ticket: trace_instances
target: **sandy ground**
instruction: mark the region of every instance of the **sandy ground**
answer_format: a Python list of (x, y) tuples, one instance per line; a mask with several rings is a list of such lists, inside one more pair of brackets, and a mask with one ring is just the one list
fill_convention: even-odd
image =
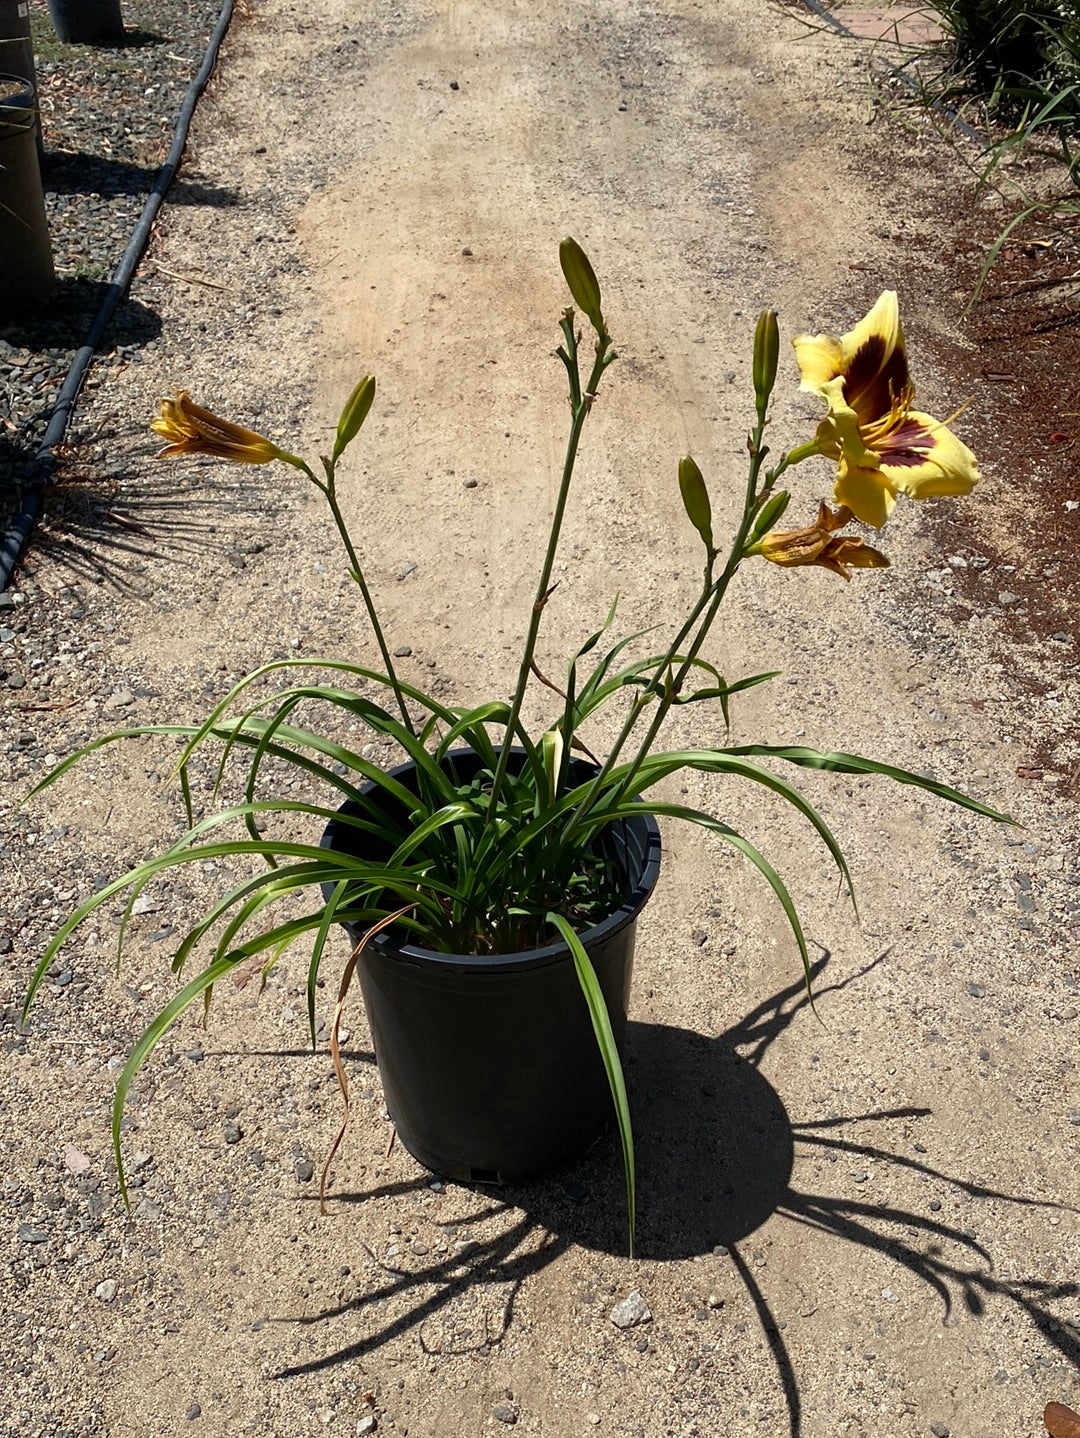
[[(472, 1435), (512, 1427), (548, 1438), (783, 1433), (813, 1438), (1035, 1438), (1048, 1399), (1080, 1404), (1080, 1091), (1077, 1079), (1080, 889), (1072, 750), (1060, 739), (1056, 767), (1032, 769), (1033, 733), (1058, 730), (1075, 701), (1075, 635), (1003, 661), (994, 604), (951, 612), (949, 575), (981, 570), (995, 595), (1010, 584), (1003, 555), (963, 535), (964, 513), (991, 506), (1014, 477), (988, 445), (981, 491), (950, 509), (950, 549), (904, 504), (884, 537), (895, 567), (845, 586), (828, 573), (745, 566), (711, 655), (729, 676), (776, 667), (785, 677), (736, 704), (732, 738), (850, 748), (966, 786), (1025, 825), (1008, 830), (877, 781), (806, 783), (845, 845), (858, 883), (861, 923), (837, 892), (826, 854), (789, 812), (733, 785), (686, 779), (685, 792), (755, 837), (785, 872), (819, 959), (820, 1022), (805, 1008), (791, 937), (760, 879), (696, 832), (665, 831), (664, 875), (639, 931), (628, 1067), (640, 1152), (640, 1256), (626, 1258), (617, 1153), (605, 1141), (572, 1173), (511, 1193), (442, 1184), (391, 1142), (360, 1004), (349, 1013), (355, 1123), (335, 1162), (329, 1214), (320, 1216), (313, 1177), (339, 1121), (329, 1057), (305, 1049), (302, 956), (289, 956), (265, 989), (223, 993), (204, 1032), (189, 1018), (164, 1045), (135, 1088), (124, 1140), (136, 1183), (130, 1217), (118, 1202), (107, 1119), (119, 1058), (168, 992), (172, 934), (226, 875), (201, 869), (150, 892), (117, 976), (113, 908), (66, 949), (24, 1034), (4, 1017), (2, 1432), (23, 1435)], [(358, 374), (376, 372), (380, 398), (343, 479), (348, 510), (405, 673), (457, 703), (508, 690), (564, 439), (557, 239), (573, 231), (594, 256), (619, 354), (590, 424), (542, 652), (553, 669), (619, 593), (625, 630), (671, 619), (694, 591), (700, 560), (676, 493), (675, 459), (690, 449), (710, 480), (719, 527), (736, 513), (757, 308), (774, 303), (785, 332), (847, 328), (886, 286), (899, 288), (921, 401), (944, 416), (962, 400), (952, 245), (967, 223), (958, 156), (912, 113), (867, 126), (867, 53), (763, 4), (612, 1), (599, 5), (259, 0), (232, 28), (218, 79), (200, 109), (188, 171), (218, 203), (169, 209), (132, 298), (161, 314), (162, 333), (120, 377), (85, 394), (71, 468), (113, 490), (46, 534), (1, 622), (6, 670), (28, 681), (5, 695), (1, 999), (14, 1006), (47, 936), (75, 898), (181, 831), (168, 747), (144, 741), (100, 755), (28, 810), (10, 806), (57, 757), (107, 726), (195, 717), (238, 676), (272, 655), (373, 652), (318, 506), (285, 471), (154, 465), (145, 423), (171, 384), (314, 455)], [(793, 443), (817, 417), (785, 355), (776, 434)], [(996, 392), (983, 386), (962, 422), (993, 436)], [(720, 715), (681, 720), (672, 737), (721, 742)], [(620, 1330), (609, 1312), (637, 1289), (652, 1318)], [(793, 514), (808, 516), (829, 479), (803, 470)], [(1054, 661), (1055, 685), (1037, 697), (1016, 677)]]

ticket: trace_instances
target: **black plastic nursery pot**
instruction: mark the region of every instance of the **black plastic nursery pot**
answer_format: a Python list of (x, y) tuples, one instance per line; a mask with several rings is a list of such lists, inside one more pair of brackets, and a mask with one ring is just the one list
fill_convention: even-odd
[[(426, 950), (409, 943), (407, 931), (390, 928), (367, 944), (357, 967), (388, 1111), (407, 1150), (434, 1173), (465, 1181), (513, 1183), (555, 1170), (579, 1158), (614, 1114), (611, 1093), (571, 954), (564, 943), (503, 955), (459, 955)], [(653, 891), (660, 870), (660, 835), (654, 819), (646, 814), (613, 824), (608, 832), (616, 859), (625, 869), (629, 896), (616, 912), (580, 936), (601, 984), (615, 1038), (621, 1050), (626, 1025), (637, 917)], [(340, 821), (330, 822), (322, 844), (340, 851), (374, 859), (370, 836)], [(455, 772), (466, 782), (481, 766), (473, 751), (454, 751)], [(412, 764), (391, 771), (401, 784), (416, 783)], [(573, 760), (577, 782), (592, 776), (594, 766)], [(362, 926), (345, 925), (354, 945), (364, 936)]]
[(119, 47), (125, 43), (125, 31), (119, 0), (48, 0), (48, 7), (57, 37), (61, 42), (92, 45), (103, 47)]
[(33, 87), (21, 76), (0, 74), (0, 321), (32, 310), (49, 298), (57, 287), (37, 149), (37, 105)]

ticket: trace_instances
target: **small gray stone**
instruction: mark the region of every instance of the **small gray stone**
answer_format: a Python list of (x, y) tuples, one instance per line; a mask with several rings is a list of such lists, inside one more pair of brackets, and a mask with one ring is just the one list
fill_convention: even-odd
[(950, 1438), (950, 1429), (946, 1424), (939, 1422), (934, 1422), (929, 1425), (929, 1432), (934, 1435), (934, 1438)]
[(938, 1199), (930, 1200), (929, 1207), (932, 1212), (940, 1212), (942, 1205)]
[(98, 1284), (94, 1291), (96, 1297), (103, 1302), (110, 1303), (115, 1299), (118, 1288), (117, 1280), (107, 1279)]
[(701, 929), (695, 929), (691, 935), (692, 942), (699, 947), (703, 947), (708, 942), (708, 936), (707, 932)]
[(652, 1315), (643, 1296), (639, 1290), (634, 1290), (612, 1308), (609, 1315), (611, 1321), (622, 1330), (652, 1320)]
[(240, 1126), (235, 1122), (226, 1122), (223, 1127), (223, 1134), (224, 1142), (228, 1145), (234, 1145), (239, 1143), (243, 1136), (243, 1132)]
[(357, 1438), (366, 1438), (366, 1435), (374, 1433), (377, 1429), (378, 1425), (376, 1417), (371, 1413), (358, 1420), (355, 1431)]
[(477, 487), (477, 479), (470, 477), (463, 480), (463, 487), (470, 489)]
[(304, 1158), (297, 1161), (295, 1165), (295, 1174), (298, 1181), (304, 1183), (308, 1182), (312, 1179), (314, 1171), (314, 1165), (312, 1159)]
[(128, 689), (124, 689), (116, 691), (112, 694), (107, 702), (107, 707), (112, 708), (120, 708), (130, 706), (134, 701), (135, 695)]
[(10, 675), (7, 679), (6, 683), (8, 688), (14, 690), (19, 690), (25, 687), (26, 681), (23, 675), (16, 673)]
[(980, 571), (989, 568), (990, 561), (986, 556), (972, 556), (969, 562), (970, 568)]
[(411, 656), (413, 651), (410, 645), (400, 645), (393, 650), (393, 657), (402, 658)]
[(1002, 591), (997, 596), (999, 604), (1006, 607), (1014, 605), (1020, 601), (1021, 596), (1010, 591)]
[(497, 1404), (492, 1409), (492, 1417), (498, 1421), (508, 1426), (512, 1426), (516, 1424), (518, 1417), (516, 1410), (510, 1404)]
[(48, 1241), (49, 1233), (28, 1223), (19, 1224), (17, 1234), (19, 1242), (30, 1244), (40, 1244)]
[(1070, 633), (1063, 631), (1057, 631), (1052, 636), (1053, 641), (1064, 644), (1068, 644), (1072, 642), (1073, 637)]
[[(1074, 1126), (1080, 1127), (1080, 1109), (1070, 1110), (1067, 1116), (1070, 1124)], [(23, 1240), (26, 1241), (39, 1241), (37, 1240)], [(21, 1229), (20, 1234), (21, 1237)]]
[(972, 982), (967, 985), (966, 991), (971, 997), (978, 998), (985, 996), (986, 990), (983, 984), (976, 982)]
[(201, 1417), (202, 1412), (200, 1404), (196, 1401), (191, 1403), (187, 1411), (187, 1420), (193, 1421)]

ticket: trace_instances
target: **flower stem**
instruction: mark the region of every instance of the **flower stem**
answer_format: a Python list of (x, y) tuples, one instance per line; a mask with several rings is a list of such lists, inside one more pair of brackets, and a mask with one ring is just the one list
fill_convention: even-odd
[(525, 641), (515, 690), (493, 779), (487, 814), (487, 824), (494, 822), (499, 798), (506, 774), (512, 742), (532, 670), (534, 654), (544, 610), (552, 588), (551, 579), (582, 430), (596, 396), (596, 390), (603, 371), (617, 356), (610, 348), (610, 338), (605, 331), (598, 336), (593, 366), (584, 394), (580, 388), (576, 335), (573, 328), (574, 311), (568, 308), (561, 323), (566, 347), (558, 351), (568, 371), (570, 382), (570, 400), (573, 416), (554, 513)]
[(349, 561), (351, 579), (359, 587), (390, 683), (406, 728), (415, 736), (416, 730), (397, 676), (380, 621), (357, 554), (336, 497), (336, 464), (334, 460), (324, 458), (322, 462), (326, 473), (326, 481), (320, 480), (305, 461), (296, 456), (281, 453), (280, 458), (301, 471), (325, 497)]
[[(759, 493), (758, 482), (767, 452), (763, 440), (767, 417), (762, 413), (748, 443), (750, 456), (742, 517), (722, 572), (716, 581), (712, 582), (712, 564), (707, 565), (705, 586), (696, 603), (655, 671), (655, 677), (639, 694), (603, 766), (572, 815), (562, 837), (564, 841), (573, 833), (588, 814), (623, 748), (630, 738), (648, 703), (659, 694), (655, 714), (611, 803), (618, 804), (631, 789), (658, 733), (677, 697), (711, 628), (727, 590), (743, 557), (743, 550), (756, 514), (784, 471), (806, 454), (794, 458), (786, 454), (773, 471), (768, 472), (765, 484)], [(683, 643), (696, 626), (697, 632), (673, 679), (664, 682), (661, 690), (659, 677), (668, 671)]]

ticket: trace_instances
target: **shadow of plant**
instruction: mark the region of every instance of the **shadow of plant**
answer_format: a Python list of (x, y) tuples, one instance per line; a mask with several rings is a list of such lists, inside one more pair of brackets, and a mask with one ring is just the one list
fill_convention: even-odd
[[(927, 1162), (866, 1143), (826, 1136), (828, 1129), (931, 1116), (929, 1108), (898, 1108), (792, 1124), (776, 1091), (758, 1071), (763, 1055), (807, 1002), (803, 985), (793, 983), (715, 1039), (677, 1028), (639, 1023), (628, 1025), (626, 1066), (638, 1135), (638, 1252), (644, 1258), (668, 1262), (726, 1249), (758, 1315), (784, 1392), (791, 1438), (801, 1433), (801, 1402), (796, 1374), (781, 1329), (751, 1265), (739, 1246), (773, 1214), (887, 1256), (937, 1293), (946, 1320), (958, 1301), (977, 1317), (991, 1296), (1015, 1303), (1069, 1363), (1080, 1367), (1080, 1337), (1053, 1317), (1048, 1302), (1080, 1293), (1080, 1284), (997, 1278), (990, 1250), (970, 1234), (932, 1216), (891, 1205), (799, 1191), (791, 1182), (796, 1153), (831, 1152), (867, 1158), (949, 1183), (967, 1194), (1030, 1207), (1061, 1208), (1052, 1201), (1007, 1194), (934, 1169)], [(577, 1245), (616, 1255), (625, 1251), (624, 1194), (614, 1145), (603, 1141), (569, 1174), (525, 1188), (504, 1190), (505, 1200), (480, 1208), (467, 1222), (474, 1229), (511, 1208), (521, 1215), (496, 1235), (419, 1267), (397, 1268), (366, 1252), (384, 1279), (355, 1298), (296, 1322), (306, 1326), (357, 1315), (374, 1317), (382, 1304), (408, 1302), (405, 1311), (320, 1357), (280, 1370), (279, 1378), (316, 1371), (359, 1358), (413, 1329), (424, 1347), (426, 1324), (469, 1290), (491, 1285), (499, 1294), (499, 1321), (475, 1335), (477, 1346), (497, 1342), (511, 1323), (520, 1284)], [(430, 1180), (418, 1179), (333, 1197), (334, 1205), (422, 1191)], [(948, 1258), (945, 1245), (960, 1248), (962, 1259)], [(896, 1237), (901, 1224), (915, 1237)], [(817, 989), (819, 997), (846, 984)]]

